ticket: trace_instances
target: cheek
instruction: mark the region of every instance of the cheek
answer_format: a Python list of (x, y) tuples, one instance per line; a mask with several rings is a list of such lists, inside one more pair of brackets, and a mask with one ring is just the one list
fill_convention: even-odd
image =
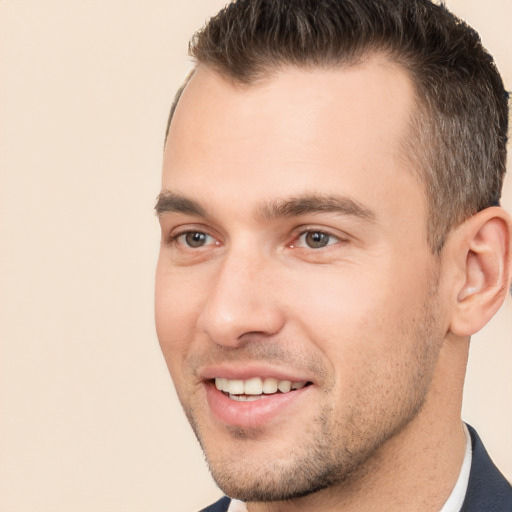
[(339, 337), (347, 337), (353, 333), (362, 336), (371, 331), (373, 323), (380, 327), (387, 313), (396, 310), (394, 294), (388, 292), (389, 284), (382, 284), (375, 285), (375, 281), (371, 275), (366, 275), (360, 268), (340, 269), (334, 268), (330, 273), (315, 273), (311, 275), (302, 274), (299, 282), (294, 283), (294, 290), (284, 302), (296, 304), (294, 315), (306, 328), (309, 324), (312, 328), (311, 335), (329, 334), (328, 342)]
[(200, 290), (191, 283), (184, 282), (177, 276), (165, 271), (160, 265), (157, 270), (155, 292), (155, 317), (157, 336), (168, 367), (174, 379), (182, 369), (184, 360), (191, 346), (195, 330), (199, 308), (198, 302), (201, 296)]
[[(425, 287), (414, 287), (407, 284), (403, 275), (398, 279), (388, 278), (394, 274), (389, 269), (381, 266), (378, 273), (373, 269), (336, 269), (329, 275), (302, 276), (300, 286), (296, 284), (294, 292), (287, 299), (290, 305), (296, 296), (294, 316), (299, 328), (317, 347), (330, 363), (335, 373), (342, 375), (344, 381), (369, 368), (379, 372), (391, 371), (397, 359), (406, 360), (408, 352), (412, 350), (415, 326), (422, 316), (426, 297)], [(298, 288), (303, 288), (300, 295)]]

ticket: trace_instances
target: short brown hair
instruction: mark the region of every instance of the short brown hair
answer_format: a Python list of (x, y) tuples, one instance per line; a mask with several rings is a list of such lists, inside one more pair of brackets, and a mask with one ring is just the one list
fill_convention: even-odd
[[(405, 143), (408, 156), (424, 185), (428, 210), (428, 241), (433, 251), (439, 252), (450, 229), (478, 211), (499, 203), (506, 166), (506, 151), (508, 120), (508, 95), (492, 58), (483, 47), (477, 32), (448, 11), (444, 5), (437, 5), (428, 0), (237, 0), (229, 4), (194, 35), (189, 45), (189, 53), (197, 63), (211, 67), (222, 76), (237, 83), (249, 85), (276, 72), (285, 65), (305, 68), (347, 66), (356, 64), (372, 53), (384, 53), (390, 60), (403, 66), (411, 75), (417, 98), (417, 109), (411, 123), (411, 131)], [(169, 119), (168, 132), (173, 113), (184, 86), (176, 96)]]

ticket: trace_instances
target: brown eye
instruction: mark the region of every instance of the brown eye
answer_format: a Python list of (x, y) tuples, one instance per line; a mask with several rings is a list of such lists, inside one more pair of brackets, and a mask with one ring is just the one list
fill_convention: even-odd
[(191, 231), (184, 234), (184, 241), (189, 247), (194, 248), (198, 248), (204, 246), (208, 241), (209, 235), (202, 232)]

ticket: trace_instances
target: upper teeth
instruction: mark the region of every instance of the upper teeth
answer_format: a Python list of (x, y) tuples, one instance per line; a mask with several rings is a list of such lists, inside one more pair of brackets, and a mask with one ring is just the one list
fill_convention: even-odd
[(276, 393), (278, 390), (284, 393), (288, 392), (293, 389), (300, 389), (306, 385), (306, 381), (300, 381), (278, 380), (274, 378), (267, 378), (263, 379), (259, 377), (255, 377), (247, 380), (241, 380), (221, 378), (216, 378), (215, 381), (216, 388), (221, 391), (234, 395), (255, 395)]

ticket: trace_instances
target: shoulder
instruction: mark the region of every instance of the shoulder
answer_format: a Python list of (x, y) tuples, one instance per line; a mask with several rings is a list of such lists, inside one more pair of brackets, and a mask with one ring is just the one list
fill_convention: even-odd
[(230, 503), (230, 499), (228, 497), (224, 497), (219, 500), (213, 504), (201, 510), (200, 512), (227, 512)]
[(512, 487), (509, 483), (493, 463), (477, 433), (472, 427), (468, 426), (472, 441), (472, 461), (470, 474), (466, 496), (461, 512), (512, 512)]

